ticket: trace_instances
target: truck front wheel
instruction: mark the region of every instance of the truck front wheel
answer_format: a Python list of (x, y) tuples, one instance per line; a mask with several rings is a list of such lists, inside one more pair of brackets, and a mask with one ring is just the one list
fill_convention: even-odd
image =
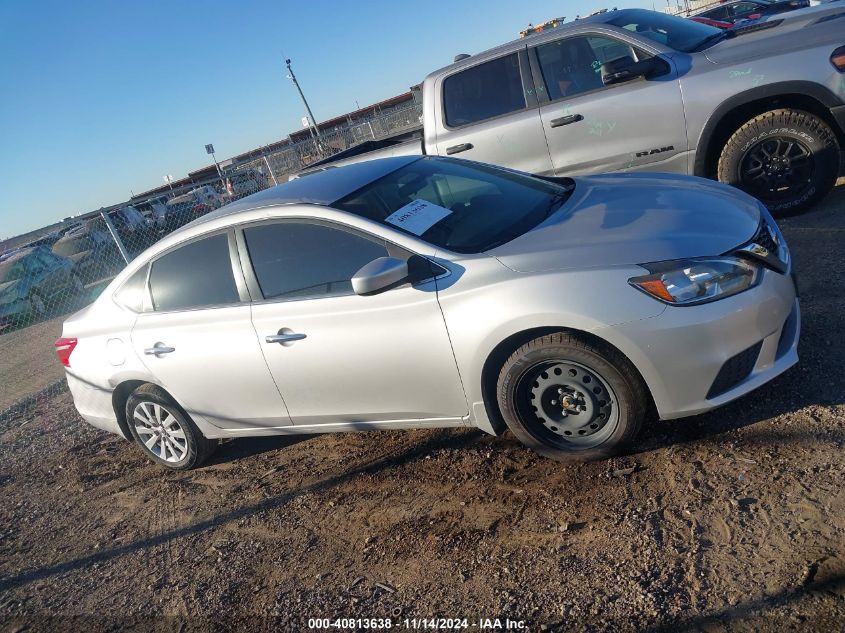
[(803, 211), (825, 196), (833, 188), (839, 172), (839, 146), (834, 132), (821, 118), (807, 112), (790, 109), (777, 109), (758, 115), (741, 126), (727, 141), (718, 160), (718, 180), (736, 186), (762, 201), (773, 215), (782, 217)]

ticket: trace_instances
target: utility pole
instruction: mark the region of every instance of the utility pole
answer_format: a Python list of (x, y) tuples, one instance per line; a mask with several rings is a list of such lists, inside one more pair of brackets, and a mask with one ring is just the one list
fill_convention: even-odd
[(316, 121), (308, 103), (292, 69), (290, 59), (286, 59), (285, 63), (289, 73), (287, 77), (291, 80), (296, 87), (306, 110), (309, 121), (309, 129), (313, 129), (313, 133), (315, 133), (319, 144), (322, 145), (322, 138), (319, 129), (316, 125)]

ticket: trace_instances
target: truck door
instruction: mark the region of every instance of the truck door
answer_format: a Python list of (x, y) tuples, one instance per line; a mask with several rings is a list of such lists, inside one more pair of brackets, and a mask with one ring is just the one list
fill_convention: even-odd
[(495, 164), (535, 174), (547, 175), (552, 173), (552, 164), (539, 115), (538, 104), (525, 48), (466, 67), (438, 79), (435, 85), (435, 93), (443, 96), (435, 103), (436, 153), (442, 156), (452, 156)]
[(566, 37), (530, 48), (529, 55), (540, 105), (541, 118), (556, 176), (611, 171), (656, 171), (687, 173), (688, 147), (682, 97), (676, 71), (667, 60), (668, 73), (649, 79), (641, 77), (605, 87), (601, 77), (601, 64), (628, 55), (635, 61), (651, 55), (610, 34), (596, 33)]

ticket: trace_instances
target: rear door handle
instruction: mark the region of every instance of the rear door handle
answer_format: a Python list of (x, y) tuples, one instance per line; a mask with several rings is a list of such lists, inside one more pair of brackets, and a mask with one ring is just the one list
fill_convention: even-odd
[(559, 127), (573, 123), (583, 120), (583, 116), (579, 114), (574, 114), (550, 120), (550, 124), (553, 129), (554, 128)]
[(446, 148), (446, 154), (450, 155), (473, 149), (473, 144), (469, 143), (464, 143), (453, 146)]
[(267, 335), (264, 340), (268, 343), (287, 343), (305, 339), (307, 335), (303, 333), (279, 333), (281, 334)]
[(144, 354), (157, 356), (171, 353), (176, 351), (174, 347), (167, 346), (162, 343), (156, 343), (153, 347), (144, 349)]

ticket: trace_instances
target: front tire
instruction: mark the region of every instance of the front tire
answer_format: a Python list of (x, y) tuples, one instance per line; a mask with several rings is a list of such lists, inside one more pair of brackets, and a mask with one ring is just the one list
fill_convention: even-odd
[(215, 440), (207, 440), (191, 419), (165, 391), (156, 385), (145, 384), (135, 390), (129, 397), (126, 404), (126, 418), (133, 438), (147, 456), (155, 462), (170, 469), (177, 470), (187, 470), (201, 465), (216, 449), (219, 443)]
[(609, 457), (633, 440), (641, 427), (647, 408), (646, 388), (630, 363), (614, 350), (567, 333), (556, 333), (535, 339), (518, 348), (503, 365), (497, 382), (497, 397), (499, 408), (508, 427), (523, 444), (541, 454), (562, 461), (590, 461)]
[(779, 109), (764, 113), (745, 123), (727, 141), (718, 162), (717, 173), (718, 180), (736, 186), (762, 201), (773, 215), (781, 217), (801, 212), (816, 203), (833, 188), (839, 172), (839, 146), (834, 132), (821, 118), (807, 112), (790, 109)]

